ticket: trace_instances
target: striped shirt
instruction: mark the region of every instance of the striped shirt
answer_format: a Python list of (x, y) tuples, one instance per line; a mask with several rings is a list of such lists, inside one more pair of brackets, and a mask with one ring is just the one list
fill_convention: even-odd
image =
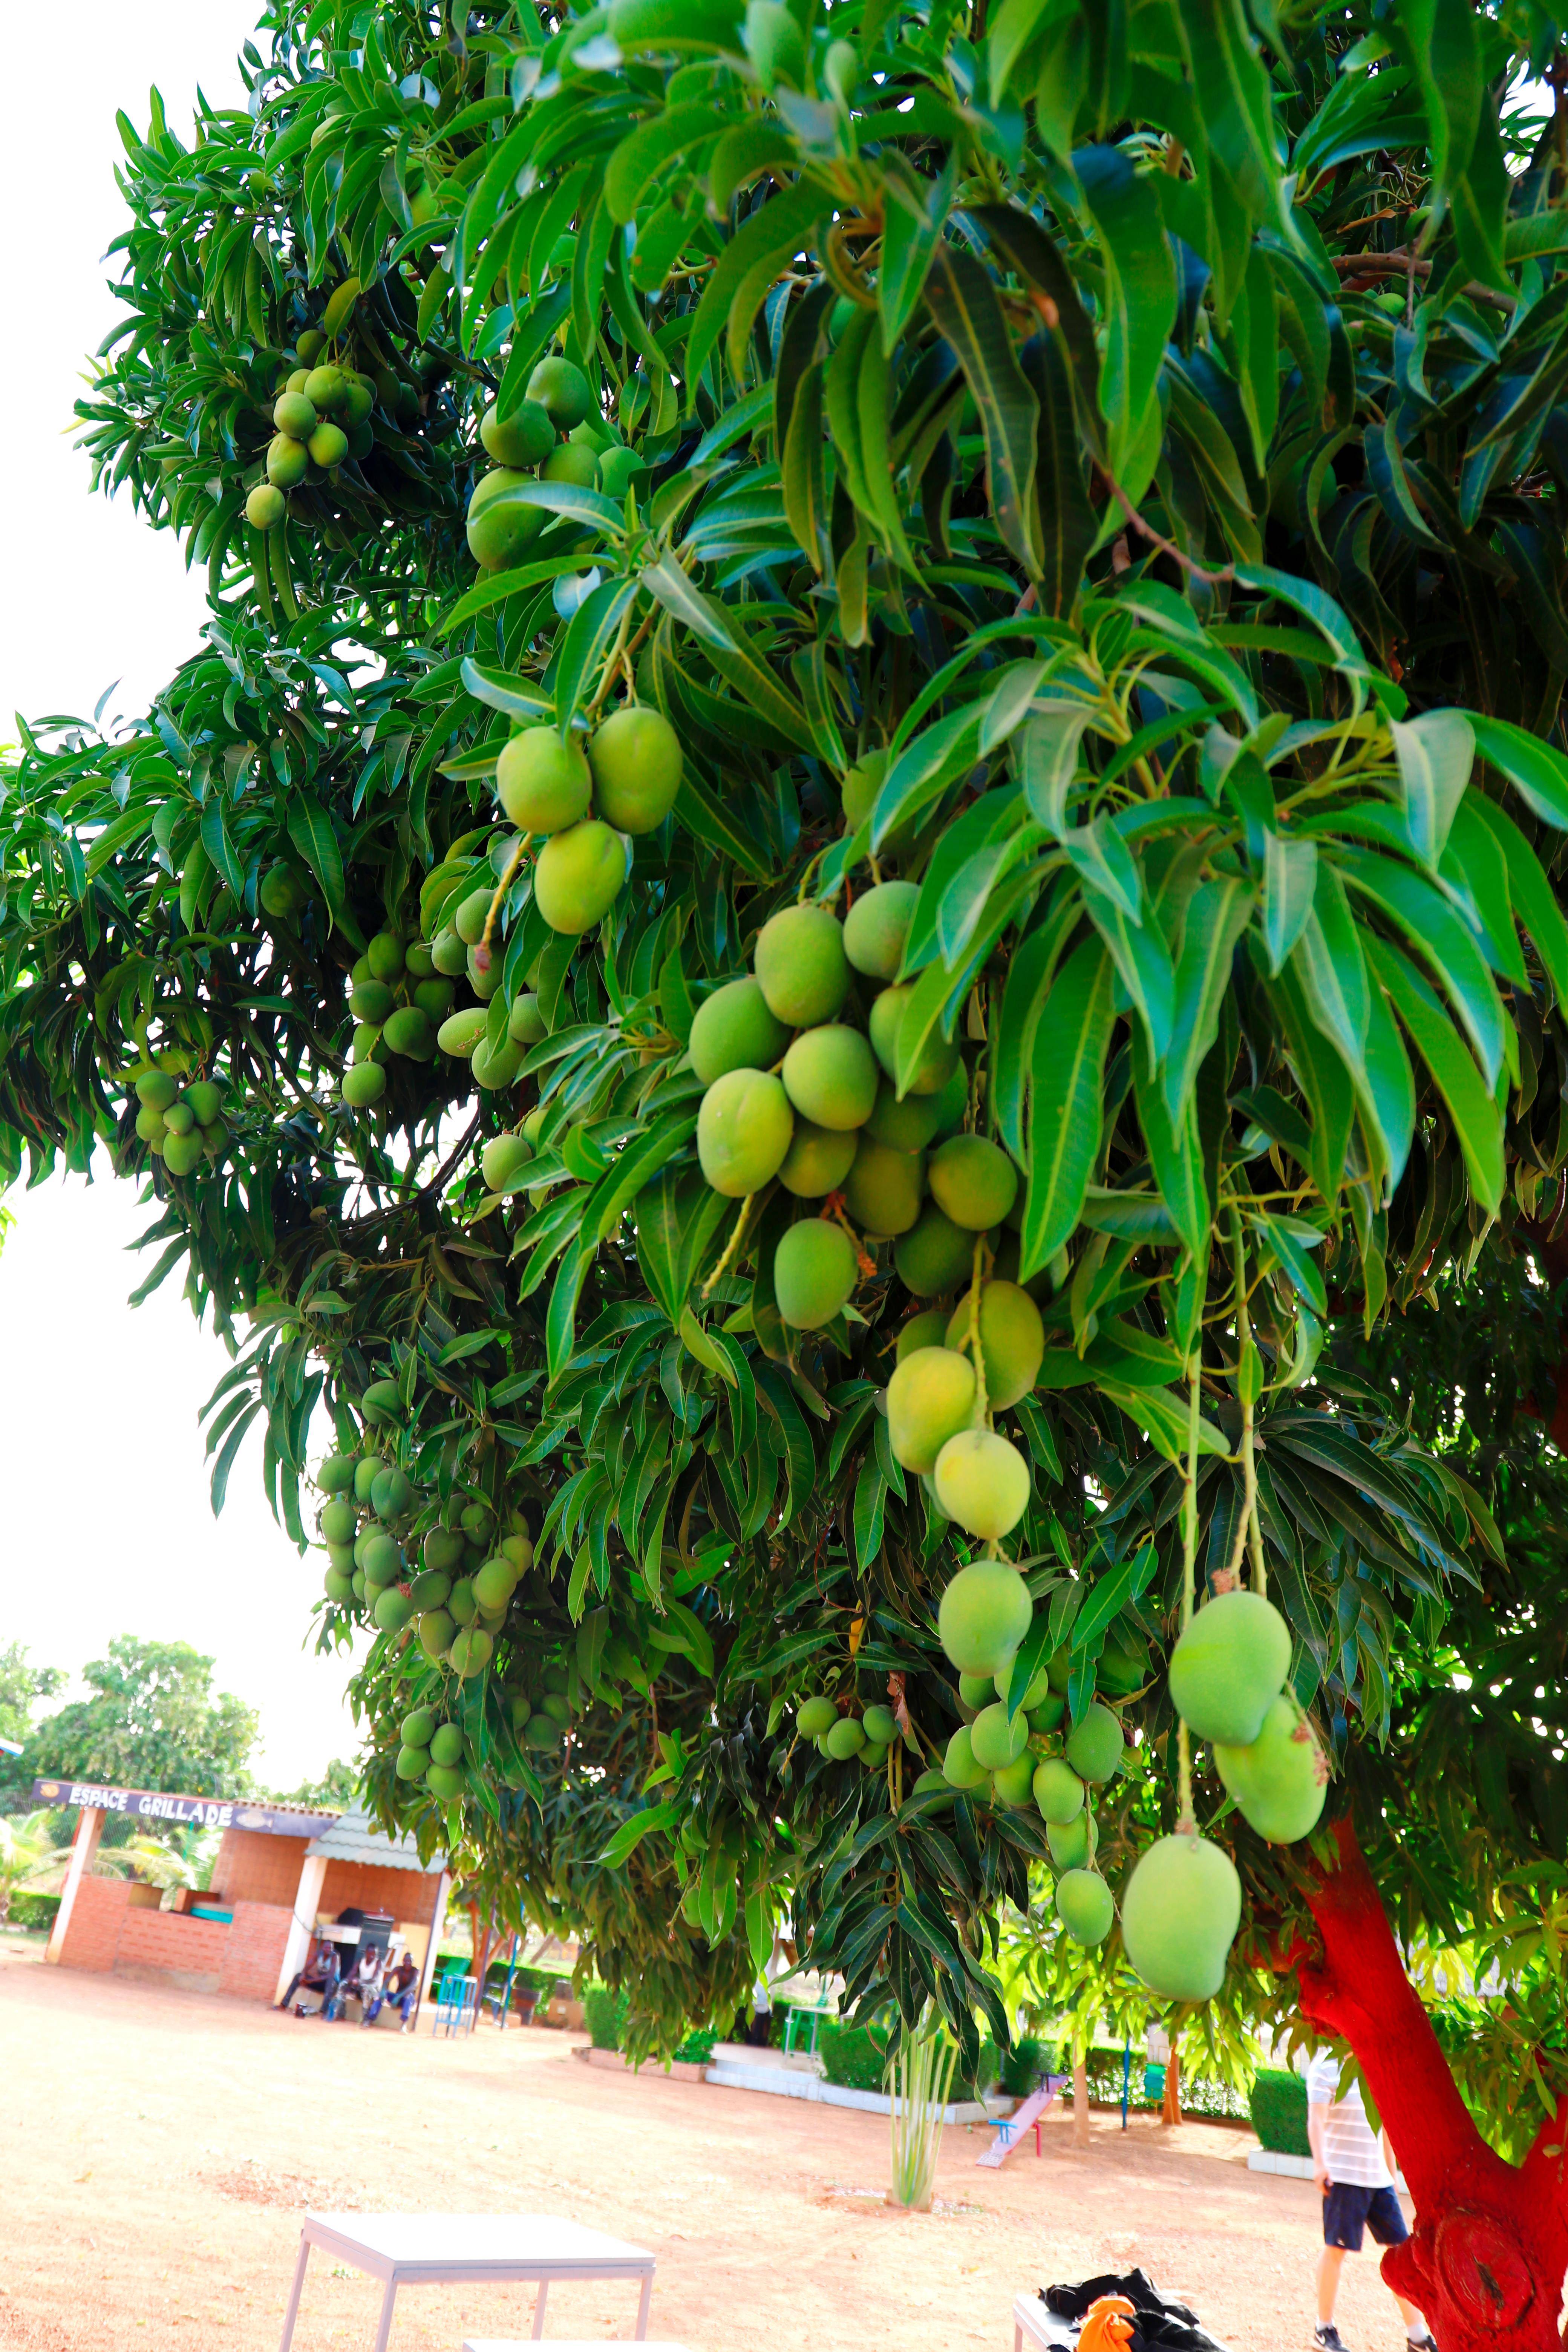
[(1373, 2189), (1392, 2186), (1392, 2176), (1384, 2161), (1380, 2140), (1368, 2125), (1361, 2086), (1353, 2081), (1342, 2095), (1340, 2085), (1340, 2060), (1323, 2052), (1311, 2060), (1307, 2077), (1308, 2105), (1321, 2114), (1323, 2166), (1331, 2183)]

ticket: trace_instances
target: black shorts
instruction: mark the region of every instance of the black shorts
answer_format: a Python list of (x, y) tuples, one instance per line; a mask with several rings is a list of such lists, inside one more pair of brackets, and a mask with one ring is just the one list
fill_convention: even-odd
[(1403, 2242), (1410, 2234), (1396, 2194), (1391, 2187), (1371, 2188), (1335, 2182), (1323, 2198), (1323, 2234), (1325, 2246), (1357, 2252), (1362, 2251), (1363, 2228), (1369, 2228), (1375, 2242), (1387, 2247)]

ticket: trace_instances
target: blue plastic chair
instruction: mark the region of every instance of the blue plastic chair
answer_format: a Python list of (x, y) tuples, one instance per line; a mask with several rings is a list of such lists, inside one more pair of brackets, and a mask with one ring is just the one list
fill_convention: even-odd
[(477, 1981), (472, 1976), (447, 1972), (437, 1986), (433, 2014), (433, 2035), (438, 2037), (444, 2033), (449, 2038), (471, 2033), (477, 2015)]

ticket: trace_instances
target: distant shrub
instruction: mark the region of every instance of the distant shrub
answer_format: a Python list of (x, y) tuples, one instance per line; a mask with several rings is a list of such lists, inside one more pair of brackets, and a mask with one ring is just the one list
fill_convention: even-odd
[(1026, 2097), (1039, 2085), (1049, 2067), (1052, 2053), (1046, 2042), (1037, 2037), (1024, 2036), (1016, 2041), (1009, 2051), (1001, 2059), (997, 2085), (1004, 2094), (1016, 2097)]
[(1252, 2124), (1263, 2147), (1279, 2153), (1305, 2158), (1310, 2154), (1307, 2118), (1308, 2108), (1306, 2081), (1294, 2072), (1262, 2068), (1256, 2076), (1249, 2102)]
[(628, 1997), (625, 1990), (614, 1991), (602, 1983), (595, 1982), (587, 1985), (583, 1996), (584, 2019), (593, 2048), (612, 2051), (618, 2047), (628, 2005)]
[(58, 1894), (36, 1893), (32, 1894), (18, 1893), (12, 1895), (8, 1911), (9, 1924), (16, 1927), (47, 1932), (52, 1930), (61, 1898)]
[(884, 2090), (889, 2036), (880, 2026), (849, 2025), (825, 2019), (819, 2027), (818, 2050), (827, 2081), (836, 2086), (863, 2091), (880, 2092)]
[(711, 2061), (713, 2050), (719, 2038), (717, 2028), (710, 2028), (689, 2030), (673, 2054), (675, 2063), (692, 2063), (707, 2066)]

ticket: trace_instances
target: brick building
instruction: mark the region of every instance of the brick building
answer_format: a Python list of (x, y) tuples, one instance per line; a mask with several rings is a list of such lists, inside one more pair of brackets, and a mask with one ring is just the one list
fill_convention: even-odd
[[(421, 1966), (421, 1990), (430, 1982), (450, 1882), (441, 1856), (422, 1863), (410, 1839), (389, 1839), (356, 1810), (340, 1816), (298, 1807), (161, 1795), (87, 1785), (36, 1782), (37, 1801), (79, 1805), (81, 1816), (47, 1958), (58, 1965), (274, 2002), (305, 1959), (314, 1928), (352, 1908), (391, 1914), (403, 1942)], [(210, 1888), (182, 1910), (148, 1907), (149, 1890), (132, 1882), (91, 1875), (91, 1863), (110, 1811), (223, 1829)]]

